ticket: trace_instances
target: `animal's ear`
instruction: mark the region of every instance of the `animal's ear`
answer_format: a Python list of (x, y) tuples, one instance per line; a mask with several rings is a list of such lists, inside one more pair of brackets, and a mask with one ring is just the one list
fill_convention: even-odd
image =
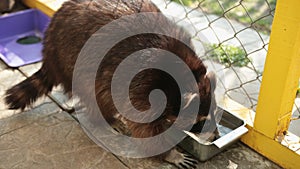
[[(206, 76), (208, 78), (210, 82), (210, 88), (211, 90), (209, 91), (213, 92), (215, 90), (216, 86), (216, 80), (217, 82), (216, 76), (213, 72), (209, 72)], [(209, 92), (208, 90), (207, 92)]]
[(183, 95), (184, 103), (183, 101), (184, 104), (183, 109), (185, 109), (190, 105), (192, 101), (198, 97), (200, 96), (196, 93), (186, 93)]

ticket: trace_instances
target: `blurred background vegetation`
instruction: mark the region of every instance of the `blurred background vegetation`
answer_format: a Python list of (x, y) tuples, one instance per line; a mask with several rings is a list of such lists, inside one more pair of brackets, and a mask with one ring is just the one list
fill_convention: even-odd
[(236, 47), (236, 46), (221, 44), (223, 45), (213, 44), (209, 44), (206, 46), (208, 49), (207, 57), (215, 61), (224, 65), (225, 65), (225, 67), (235, 66), (240, 67), (247, 66), (247, 65), (251, 60), (247, 57), (245, 51), (240, 47)]
[(207, 13), (225, 17), (232, 20), (235, 20), (247, 26), (250, 26), (261, 32), (261, 33), (268, 34), (270, 33), (274, 12), (276, 4), (276, 0), (170, 0), (192, 8), (197, 8)]
[[(268, 35), (270, 34), (276, 4), (276, 0), (170, 0), (177, 3), (182, 4), (193, 9), (201, 11), (208, 14), (212, 14), (229, 19), (229, 20), (233, 20), (253, 29), (263, 34)], [(247, 56), (246, 51), (242, 48), (238, 46), (219, 44), (206, 44), (207, 54), (207, 58), (215, 61), (222, 64), (226, 67), (234, 66), (239, 67), (247, 66), (251, 61)]]

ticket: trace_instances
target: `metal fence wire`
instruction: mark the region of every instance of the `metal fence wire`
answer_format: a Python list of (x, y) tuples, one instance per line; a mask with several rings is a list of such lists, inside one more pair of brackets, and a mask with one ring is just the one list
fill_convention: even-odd
[(270, 33), (276, 4), (276, 0), (152, 0), (161, 9), (164, 14), (175, 17), (175, 21), (189, 31), (192, 35), (197, 54), (206, 64), (209, 70), (214, 71), (218, 77), (218, 85), (216, 93), (217, 97), (226, 96), (248, 108), (255, 110), (256, 108), (263, 70), (268, 47)]
[[(299, 128), (300, 124), (300, 92), (299, 94), (300, 89), (298, 89), (297, 96), (295, 100), (294, 106), (292, 112), (291, 122), (290, 124), (289, 131), (290, 131), (294, 134), (295, 134), (300, 137), (300, 132)], [(300, 151), (300, 148), (299, 149)]]
[[(209, 70), (216, 72), (218, 79), (218, 84), (216, 94), (219, 98), (217, 98), (220, 103), (225, 95), (233, 100), (254, 111), (256, 110), (260, 86), (264, 68), (265, 60), (267, 53), (271, 28), (275, 10), (276, 0), (152, 0), (165, 14), (174, 17), (177, 23), (185, 28), (192, 34), (194, 43), (199, 57), (205, 62)], [(292, 112), (292, 116), (289, 130), (300, 137), (300, 131), (297, 129), (300, 125), (300, 87), (298, 92)]]

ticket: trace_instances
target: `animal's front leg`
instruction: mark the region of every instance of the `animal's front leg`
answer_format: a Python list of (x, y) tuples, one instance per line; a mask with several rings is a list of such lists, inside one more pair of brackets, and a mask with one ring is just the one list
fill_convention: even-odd
[[(129, 128), (131, 131), (133, 137), (140, 138), (147, 138), (158, 135), (158, 134), (163, 133), (165, 129), (163, 123), (165, 121), (157, 121), (147, 124), (143, 124), (135, 123), (128, 121), (127, 123)], [(156, 157), (160, 159), (163, 159), (168, 162), (175, 165), (180, 169), (191, 169), (196, 168), (196, 166), (198, 162), (191, 156), (180, 152), (175, 148), (172, 149), (172, 150), (157, 156)], [(172, 145), (172, 140), (171, 142), (170, 138), (161, 137), (158, 141), (160, 142), (154, 142), (142, 145), (144, 146), (146, 151), (145, 153), (154, 152), (158, 152), (164, 148), (164, 146), (168, 146)]]
[(196, 168), (196, 166), (198, 162), (191, 156), (180, 152), (175, 148), (172, 149), (172, 150), (167, 153), (164, 159), (164, 160), (177, 166), (178, 168), (183, 169), (192, 169)]

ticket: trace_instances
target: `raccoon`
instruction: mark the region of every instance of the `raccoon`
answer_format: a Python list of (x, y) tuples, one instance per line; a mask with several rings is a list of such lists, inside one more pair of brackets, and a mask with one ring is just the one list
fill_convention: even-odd
[[(214, 94), (216, 83), (216, 79), (213, 73), (208, 73), (205, 65), (197, 56), (193, 49), (187, 46), (193, 46), (191, 42), (191, 36), (182, 28), (173, 23), (171, 27), (166, 28), (177, 36), (186, 40), (190, 45), (184, 44), (177, 40), (168, 36), (153, 34), (140, 34), (125, 39), (114, 46), (105, 56), (106, 60), (102, 62), (97, 72), (95, 82), (95, 89), (93, 90), (83, 81), (78, 93), (72, 93), (72, 81), (75, 63), (81, 50), (86, 42), (94, 33), (105, 25), (124, 16), (146, 12), (161, 13), (159, 9), (149, 0), (71, 0), (64, 3), (60, 9), (55, 13), (45, 33), (42, 52), (43, 56), (43, 63), (41, 68), (35, 74), (6, 91), (5, 100), (10, 109), (19, 109), (23, 110), (38, 98), (49, 93), (56, 85), (62, 85), (65, 92), (71, 95), (76, 95), (88, 106), (92, 95), (96, 95), (97, 104), (100, 108), (105, 119), (110, 123), (120, 119), (125, 123), (130, 132), (132, 137), (141, 138), (151, 137), (160, 134), (166, 130), (165, 124), (174, 122), (179, 112), (182, 108), (184, 113), (190, 113), (188, 107), (191, 106), (196, 98), (200, 99), (199, 109), (197, 118), (192, 121), (186, 123), (187, 126), (194, 126), (191, 131), (196, 132), (201, 131), (203, 121), (211, 121), (211, 125), (216, 125), (212, 111), (216, 110), (216, 104)], [(198, 94), (186, 92), (182, 95), (174, 79), (164, 72), (159, 70), (153, 69), (138, 73), (132, 80), (129, 91), (131, 104), (137, 109), (141, 111), (147, 110), (151, 106), (148, 97), (152, 90), (157, 89), (163, 90), (167, 98), (166, 107), (161, 116), (155, 120), (146, 124), (139, 123), (123, 118), (118, 112), (112, 99), (111, 90), (111, 82), (113, 74), (120, 63), (129, 55), (135, 52), (147, 48), (159, 48), (173, 53), (186, 63), (191, 71), (197, 83)], [(195, 168), (197, 161), (191, 157), (184, 154), (174, 149), (157, 156), (158, 157), (174, 164), (180, 168)], [(166, 22), (171, 22), (168, 18), (156, 20), (162, 25)], [(155, 58), (163, 62), (163, 56), (159, 55)], [(110, 38), (114, 38), (114, 34), (102, 35)], [(178, 70), (178, 74), (185, 76), (185, 72)], [(152, 146), (148, 149), (158, 149), (161, 147)], [(88, 67), (91, 65), (79, 65), (79, 67)], [(214, 132), (212, 139), (217, 135), (217, 131)], [(95, 60), (89, 60), (85, 63), (91, 63)], [(184, 100), (184, 105), (181, 107), (181, 100)], [(83, 72), (81, 79), (84, 79), (85, 74)], [(187, 80), (186, 85), (192, 85)], [(126, 106), (127, 103), (119, 103)]]

